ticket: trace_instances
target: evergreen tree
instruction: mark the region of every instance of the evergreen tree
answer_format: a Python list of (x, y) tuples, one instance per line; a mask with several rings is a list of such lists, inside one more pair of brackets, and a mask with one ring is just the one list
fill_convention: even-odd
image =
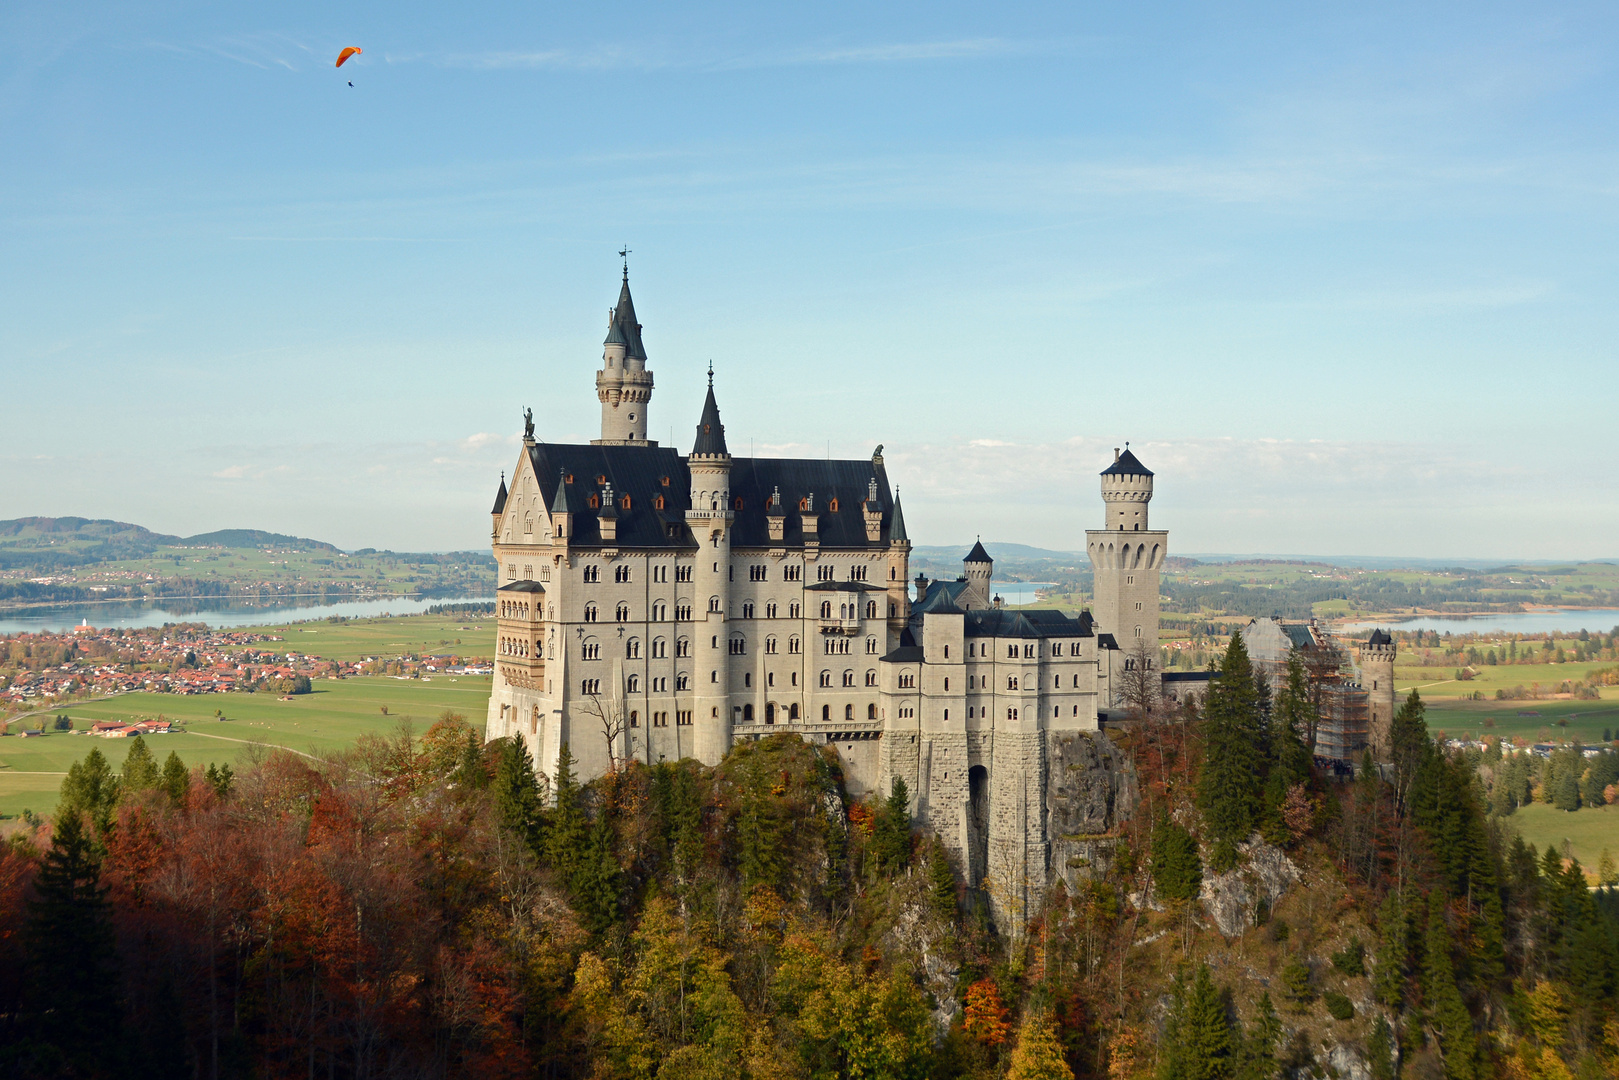
[(1556, 780), (1553, 797), (1553, 805), (1560, 810), (1571, 812), (1579, 809), (1579, 790), (1577, 777), (1571, 769), (1563, 768)]
[(555, 799), (543, 845), (547, 859), (564, 882), (573, 882), (577, 870), (584, 858), (590, 830), (581, 803), (581, 790), (573, 770), (573, 758), (567, 743), (563, 743), (559, 752), (554, 785)]
[(571, 876), (571, 889), (576, 905), (584, 915), (587, 926), (595, 933), (605, 932), (618, 920), (622, 873), (616, 854), (616, 832), (610, 815), (604, 806), (590, 827), (587, 845)]
[(1412, 787), (1420, 769), (1432, 754), (1433, 749), (1425, 721), (1425, 706), (1414, 688), (1391, 722), (1391, 755), (1394, 767), (1395, 796), (1398, 809), (1403, 813)]
[(1049, 1012), (1033, 1012), (1025, 1020), (1019, 1031), (1017, 1044), (1012, 1053), (1006, 1080), (1074, 1080), (1074, 1074), (1065, 1060)]
[(1218, 873), (1235, 866), (1236, 845), (1246, 840), (1253, 831), (1261, 811), (1263, 774), (1259, 740), (1258, 705), (1252, 666), (1239, 631), (1233, 633), (1218, 675), (1209, 689), (1203, 710), (1204, 758), (1197, 788), (1198, 804), (1203, 814), (1207, 837), (1211, 842), (1211, 863)]
[(216, 768), (215, 764), (211, 762), (204, 775), (206, 780), (214, 790), (217, 797), (222, 800), (228, 798), (233, 790), (234, 782), (234, 772), (230, 764), (226, 763)]
[(1180, 826), (1166, 815), (1160, 815), (1152, 830), (1152, 869), (1154, 888), (1161, 899), (1189, 901), (1198, 897), (1201, 883), (1201, 863), (1196, 843), (1188, 831)]
[(1241, 1038), (1239, 1058), (1236, 1070), (1236, 1080), (1272, 1080), (1277, 1071), (1278, 1065), (1276, 1054), (1282, 1037), (1282, 1023), (1266, 991), (1261, 997), (1251, 1031)]
[(1368, 1058), (1373, 1080), (1394, 1080), (1395, 1072), (1393, 1051), (1394, 1047), (1393, 1033), (1385, 1017), (1379, 1017), (1367, 1045)]
[(1405, 908), (1398, 893), (1390, 892), (1381, 905), (1378, 918), (1379, 939), (1373, 981), (1374, 994), (1379, 1002), (1393, 1009), (1399, 1009), (1403, 1001), (1410, 956), (1410, 927)]
[(902, 778), (895, 777), (892, 782), (891, 793), (876, 816), (872, 842), (872, 852), (879, 867), (890, 873), (895, 873), (903, 869), (909, 861), (911, 842), (911, 823), (908, 788)]
[(149, 749), (144, 742), (143, 737), (137, 735), (130, 740), (129, 750), (123, 766), (121, 787), (123, 795), (131, 795), (157, 787), (160, 779), (159, 769)]
[(502, 824), (520, 838), (537, 854), (541, 851), (543, 814), (542, 793), (525, 741), (519, 736), (513, 736), (501, 741), (496, 752), (496, 766), (494, 782), (494, 803)]
[(1478, 1049), (1472, 1021), (1455, 980), (1451, 951), (1451, 935), (1445, 919), (1446, 900), (1442, 892), (1437, 890), (1430, 894), (1422, 977), (1424, 1000), (1428, 1006), (1431, 1023), (1438, 1034), (1447, 1080), (1474, 1080), (1477, 1074)]
[(58, 820), (87, 814), (97, 835), (104, 836), (111, 830), (113, 812), (119, 797), (119, 781), (98, 748), (93, 748), (82, 760), (72, 764), (62, 786), (57, 811)]
[(60, 814), (52, 841), (36, 880), (35, 897), (29, 902), (24, 934), (27, 956), (23, 1005), (30, 1016), (31, 1051), (36, 1060), (63, 1062), (67, 1066), (59, 1074), (98, 1076), (110, 1071), (118, 1059), (121, 1018), (117, 1000), (119, 980), (113, 926), (94, 846), (79, 813)]
[(1234, 1080), (1237, 1063), (1237, 1048), (1223, 995), (1214, 987), (1208, 966), (1200, 963), (1189, 983), (1185, 976), (1177, 978), (1170, 1014), (1165, 1027), (1158, 1080)]
[(159, 786), (176, 806), (184, 806), (189, 788), (189, 774), (182, 760), (175, 751), (171, 751), (163, 765)]
[(945, 921), (954, 921), (958, 908), (957, 883), (955, 873), (942, 840), (935, 837), (931, 846), (928, 862), (930, 896), (935, 912)]

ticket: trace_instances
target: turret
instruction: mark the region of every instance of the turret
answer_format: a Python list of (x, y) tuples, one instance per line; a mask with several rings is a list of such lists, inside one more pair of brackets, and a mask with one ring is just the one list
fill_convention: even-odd
[(551, 514), (553, 535), (556, 542), (565, 544), (572, 534), (570, 504), (567, 496), (568, 478), (566, 470), (560, 470), (556, 491), (552, 501)]
[(991, 599), (990, 584), (993, 573), (993, 562), (979, 539), (964, 559), (964, 576), (969, 585), (957, 603), (967, 610), (989, 608)]
[(1129, 451), (1128, 444), (1122, 453), (1115, 447), (1115, 462), (1101, 473), (1102, 497), (1107, 505), (1105, 527), (1109, 531), (1148, 531), (1148, 507), (1153, 491), (1153, 474)]
[(710, 366), (707, 395), (688, 462), (691, 488), (687, 523), (699, 547), (693, 559), (694, 652), (693, 656), (695, 756), (705, 764), (716, 765), (730, 748), (732, 723), (729, 695), (728, 630), (731, 525), (735, 516), (730, 504), (729, 473), (731, 462), (713, 389), (713, 374)]
[(508, 491), (504, 478), (504, 472), (502, 471), (500, 483), (492, 510), (492, 537), (498, 536), (500, 523), (508, 497)]
[(598, 444), (649, 444), (646, 435), (648, 428), (647, 412), (653, 387), (652, 373), (646, 368), (647, 358), (642, 341), (642, 327), (637, 320), (628, 284), (626, 261), (618, 304), (609, 311), (602, 366), (596, 377), (598, 397), (602, 407), (602, 431)]

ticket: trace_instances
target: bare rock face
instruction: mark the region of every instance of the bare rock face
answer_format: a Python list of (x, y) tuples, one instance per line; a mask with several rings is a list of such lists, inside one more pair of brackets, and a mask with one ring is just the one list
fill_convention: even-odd
[(1333, 1046), (1325, 1052), (1325, 1063), (1331, 1071), (1331, 1074), (1344, 1080), (1372, 1080), (1372, 1071), (1368, 1062), (1356, 1048), (1340, 1043)]
[(1102, 732), (1057, 733), (1050, 736), (1047, 757), (1047, 835), (1050, 839), (1051, 876), (1060, 876), (1072, 890), (1079, 882), (1103, 875), (1112, 865), (1116, 840), (1102, 835), (1132, 816), (1139, 801), (1137, 777), (1132, 760)]
[(1242, 859), (1237, 867), (1224, 874), (1204, 873), (1200, 900), (1208, 917), (1226, 938), (1236, 937), (1255, 925), (1258, 906), (1262, 903), (1272, 907), (1303, 875), (1280, 848), (1267, 843), (1256, 834), (1238, 848)]
[(955, 989), (958, 971), (945, 955), (943, 939), (948, 930), (917, 895), (904, 902), (885, 942), (900, 953), (909, 955), (918, 961), (917, 973), (923, 986), (931, 995), (935, 1003), (932, 1013), (937, 1038), (941, 1038), (948, 1033), (958, 1010)]

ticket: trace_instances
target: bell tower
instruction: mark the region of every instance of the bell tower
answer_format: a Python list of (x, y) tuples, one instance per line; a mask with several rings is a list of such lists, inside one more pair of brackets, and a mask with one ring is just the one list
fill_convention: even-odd
[(647, 413), (653, 388), (653, 375), (647, 367), (647, 357), (642, 341), (642, 328), (637, 319), (627, 279), (627, 248), (619, 253), (625, 258), (620, 296), (615, 308), (611, 309), (601, 368), (596, 375), (597, 393), (602, 409), (601, 438), (592, 442), (597, 445), (657, 445), (647, 441), (648, 422)]

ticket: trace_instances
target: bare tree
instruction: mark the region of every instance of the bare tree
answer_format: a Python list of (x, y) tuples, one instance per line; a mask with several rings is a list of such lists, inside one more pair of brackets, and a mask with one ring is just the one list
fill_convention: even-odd
[(1149, 715), (1161, 697), (1161, 673), (1158, 669), (1158, 651), (1155, 645), (1142, 638), (1136, 640), (1126, 657), (1125, 664), (1119, 680), (1119, 695), (1137, 719)]
[[(609, 772), (617, 772), (620, 760), (617, 753), (619, 741), (628, 727), (622, 703), (615, 698), (604, 702), (600, 694), (595, 693), (587, 695), (587, 709), (597, 716), (606, 745), (609, 764)], [(633, 747), (626, 746), (627, 754), (633, 754)]]

